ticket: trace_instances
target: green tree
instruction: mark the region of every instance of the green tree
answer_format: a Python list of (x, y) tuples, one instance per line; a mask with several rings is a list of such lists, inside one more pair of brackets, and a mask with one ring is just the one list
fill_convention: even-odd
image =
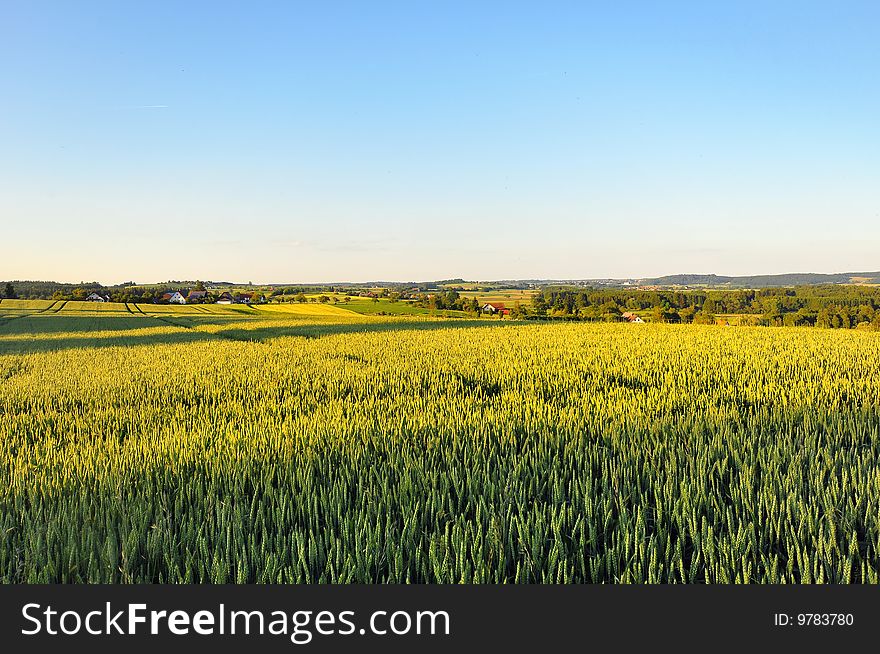
[(652, 312), (652, 321), (660, 323), (673, 323), (680, 322), (680, 316), (673, 308), (665, 308), (661, 306), (655, 306)]
[(16, 293), (13, 285), (11, 282), (7, 282), (5, 286), (4, 293), (4, 297), (8, 299), (16, 299)]
[(620, 319), (621, 313), (620, 309), (616, 303), (612, 301), (610, 301), (601, 305), (600, 310), (604, 320), (609, 321), (615, 321)]
[(707, 314), (715, 314), (717, 310), (716, 308), (716, 304), (713, 298), (707, 297), (702, 306), (702, 311)]
[(697, 317), (698, 313), (694, 304), (680, 310), (679, 313), (682, 322), (688, 323), (693, 322), (697, 322)]

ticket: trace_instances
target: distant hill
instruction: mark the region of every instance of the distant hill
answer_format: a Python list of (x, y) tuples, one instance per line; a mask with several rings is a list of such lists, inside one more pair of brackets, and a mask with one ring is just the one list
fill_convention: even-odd
[(682, 274), (636, 280), (639, 285), (674, 286), (703, 286), (741, 288), (754, 288), (827, 284), (880, 284), (880, 272), (848, 272), (831, 274), (811, 273), (792, 273), (772, 275), (737, 276), (722, 276), (711, 274)]
[[(550, 286), (587, 287), (602, 289), (633, 288), (641, 286), (707, 288), (760, 288), (847, 284), (869, 284), (880, 285), (880, 272), (846, 272), (833, 274), (813, 273), (792, 273), (771, 275), (725, 276), (710, 274), (679, 274), (648, 278), (536, 279), (508, 279), (489, 281), (468, 281), (460, 278), (418, 282), (340, 282), (303, 284), (299, 282), (266, 285), (213, 281), (203, 281), (208, 289), (227, 288), (294, 288), (304, 292), (323, 292), (327, 290), (356, 289), (379, 287), (401, 290), (417, 290), (421, 292), (431, 292), (457, 286), (469, 286), (466, 290), (537, 289)], [(21, 298), (50, 298), (57, 292), (68, 296), (78, 289), (83, 289), (89, 293), (130, 293), (135, 291), (191, 288), (197, 282), (176, 280), (161, 283), (139, 284), (130, 281), (106, 286), (96, 281), (76, 284), (47, 281), (11, 280), (15, 293)], [(6, 281), (0, 280), (0, 298)]]

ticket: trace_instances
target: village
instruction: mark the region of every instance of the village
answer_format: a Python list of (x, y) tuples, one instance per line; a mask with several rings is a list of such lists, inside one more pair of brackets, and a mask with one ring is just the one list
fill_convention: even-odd
[[(177, 290), (166, 292), (152, 302), (158, 304), (175, 304), (179, 305), (194, 304), (222, 304), (220, 305), (266, 303), (268, 300), (265, 294), (254, 292), (232, 292), (225, 291), (218, 294), (213, 294), (206, 290), (194, 289), (186, 291)], [(111, 296), (92, 292), (84, 301), (102, 303), (111, 301)]]
[[(165, 292), (158, 298), (153, 300), (154, 304), (188, 305), (199, 304), (216, 304), (223, 305), (242, 304), (247, 305), (268, 303), (271, 299), (262, 293), (250, 292), (233, 292), (225, 291), (218, 294), (213, 294), (206, 290), (177, 290)], [(486, 302), (479, 305), (479, 312), (485, 315), (508, 319), (512, 317), (512, 310), (503, 303), (497, 302)], [(110, 295), (93, 292), (84, 299), (88, 302), (107, 303), (112, 301)], [(357, 295), (367, 298), (378, 299), (378, 294), (365, 291)], [(642, 322), (640, 318), (633, 313), (634, 318), (630, 321)]]
[[(331, 302), (331, 297), (327, 295), (308, 297), (302, 293), (290, 299), (286, 296), (249, 291), (244, 292), (232, 291), (213, 292), (202, 288), (169, 290), (151, 300), (151, 304), (180, 305), (213, 304), (226, 305), (244, 305), (265, 304), (271, 302)], [(505, 303), (496, 301), (480, 302), (474, 300), (470, 309), (474, 314), (503, 320), (520, 319), (524, 317), (521, 306), (509, 307)], [(372, 291), (361, 291), (351, 294), (355, 298), (371, 299), (375, 302), (388, 299), (385, 294)], [(619, 314), (618, 321), (639, 324), (645, 322), (643, 318), (633, 311), (627, 311)], [(94, 292), (84, 298), (86, 302), (107, 303), (115, 301), (110, 295)], [(402, 300), (420, 306), (424, 304), (436, 302), (437, 294), (428, 294), (421, 297)], [(384, 316), (384, 311), (366, 311), (366, 313), (376, 313)], [(340, 302), (340, 298), (333, 296), (332, 303)], [(346, 296), (342, 299), (346, 304), (351, 296)], [(399, 293), (393, 301), (401, 301)]]

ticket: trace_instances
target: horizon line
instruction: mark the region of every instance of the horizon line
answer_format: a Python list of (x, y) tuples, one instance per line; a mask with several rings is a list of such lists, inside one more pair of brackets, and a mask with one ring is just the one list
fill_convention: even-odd
[(132, 280), (108, 284), (97, 280), (85, 281), (62, 281), (46, 279), (17, 279), (1, 280), (5, 283), (50, 283), (70, 285), (82, 285), (95, 284), (105, 287), (119, 286), (129, 282), (136, 286), (157, 285), (172, 283), (202, 282), (215, 284), (219, 283), (246, 286), (303, 286), (307, 285), (322, 286), (334, 286), (376, 284), (411, 284), (416, 285), (459, 280), (463, 283), (543, 282), (573, 282), (612, 281), (627, 282), (653, 280), (671, 277), (698, 276), (734, 279), (760, 277), (775, 277), (799, 275), (838, 276), (844, 275), (855, 276), (880, 276), (880, 270), (875, 271), (846, 271), (824, 272), (808, 271), (773, 273), (758, 273), (734, 275), (698, 272), (674, 273), (650, 276), (626, 276), (622, 277), (608, 276), (580, 277), (501, 277), (490, 279), (470, 279), (459, 277), (438, 277), (434, 279), (365, 279), (361, 281), (348, 280), (340, 281), (302, 281), (260, 282), (254, 283), (215, 279), (171, 279), (159, 281), (139, 282)]

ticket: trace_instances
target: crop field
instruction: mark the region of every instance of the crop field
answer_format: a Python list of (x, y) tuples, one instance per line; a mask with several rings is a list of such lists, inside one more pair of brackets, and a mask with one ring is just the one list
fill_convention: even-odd
[(166, 315), (183, 315), (224, 314), (228, 315), (249, 314), (254, 311), (249, 307), (244, 305), (178, 305), (170, 304), (166, 305), (156, 304), (131, 304), (130, 307), (132, 311), (153, 315), (157, 314)]
[(353, 312), (345, 308), (329, 304), (291, 303), (285, 303), (283, 304), (268, 304), (255, 307), (256, 312), (265, 314), (288, 317), (315, 317), (326, 318), (331, 317), (350, 318), (354, 317)]
[(4, 312), (9, 311), (23, 311), (44, 310), (50, 307), (55, 303), (51, 300), (29, 300), (7, 299), (2, 299), (0, 302), (0, 311)]
[(446, 320), (361, 316), (335, 307), (315, 305), (268, 306), (233, 312), (186, 307), (150, 314), (67, 310), (53, 313), (51, 304), (0, 323), (0, 581), (144, 583), (358, 582), (435, 583), (880, 583), (880, 332), (817, 329)]
[(484, 291), (475, 290), (469, 291), (461, 291), (460, 295), (467, 298), (476, 297), (480, 303), (493, 302), (503, 303), (512, 308), (518, 302), (524, 306), (530, 305), (536, 293), (530, 290), (510, 289), (494, 289)]
[(72, 301), (66, 301), (60, 309), (60, 311), (65, 313), (78, 312), (101, 313), (127, 313), (126, 305), (121, 303), (78, 301), (70, 300)]
[(434, 315), (444, 317), (463, 317), (467, 315), (464, 311), (446, 310), (433, 311), (427, 308), (415, 306), (412, 302), (406, 301), (391, 302), (390, 300), (382, 299), (375, 300), (364, 298), (355, 298), (338, 306), (354, 312), (369, 315), (383, 314), (388, 315)]
[[(456, 318), (469, 317), (466, 312), (458, 310), (435, 310), (425, 307), (416, 306), (412, 301), (404, 300), (392, 301), (385, 298), (372, 299), (363, 297), (349, 297), (349, 301), (344, 301), (345, 296), (341, 294), (327, 293), (326, 297), (337, 298), (338, 302), (326, 303), (310, 303), (284, 302), (277, 304), (254, 305), (256, 309), (260, 310), (268, 308), (285, 307), (279, 310), (296, 312), (295, 307), (325, 307), (370, 316), (423, 316)], [(322, 295), (312, 294), (305, 297), (318, 299)], [(307, 309), (303, 310), (308, 313)]]

